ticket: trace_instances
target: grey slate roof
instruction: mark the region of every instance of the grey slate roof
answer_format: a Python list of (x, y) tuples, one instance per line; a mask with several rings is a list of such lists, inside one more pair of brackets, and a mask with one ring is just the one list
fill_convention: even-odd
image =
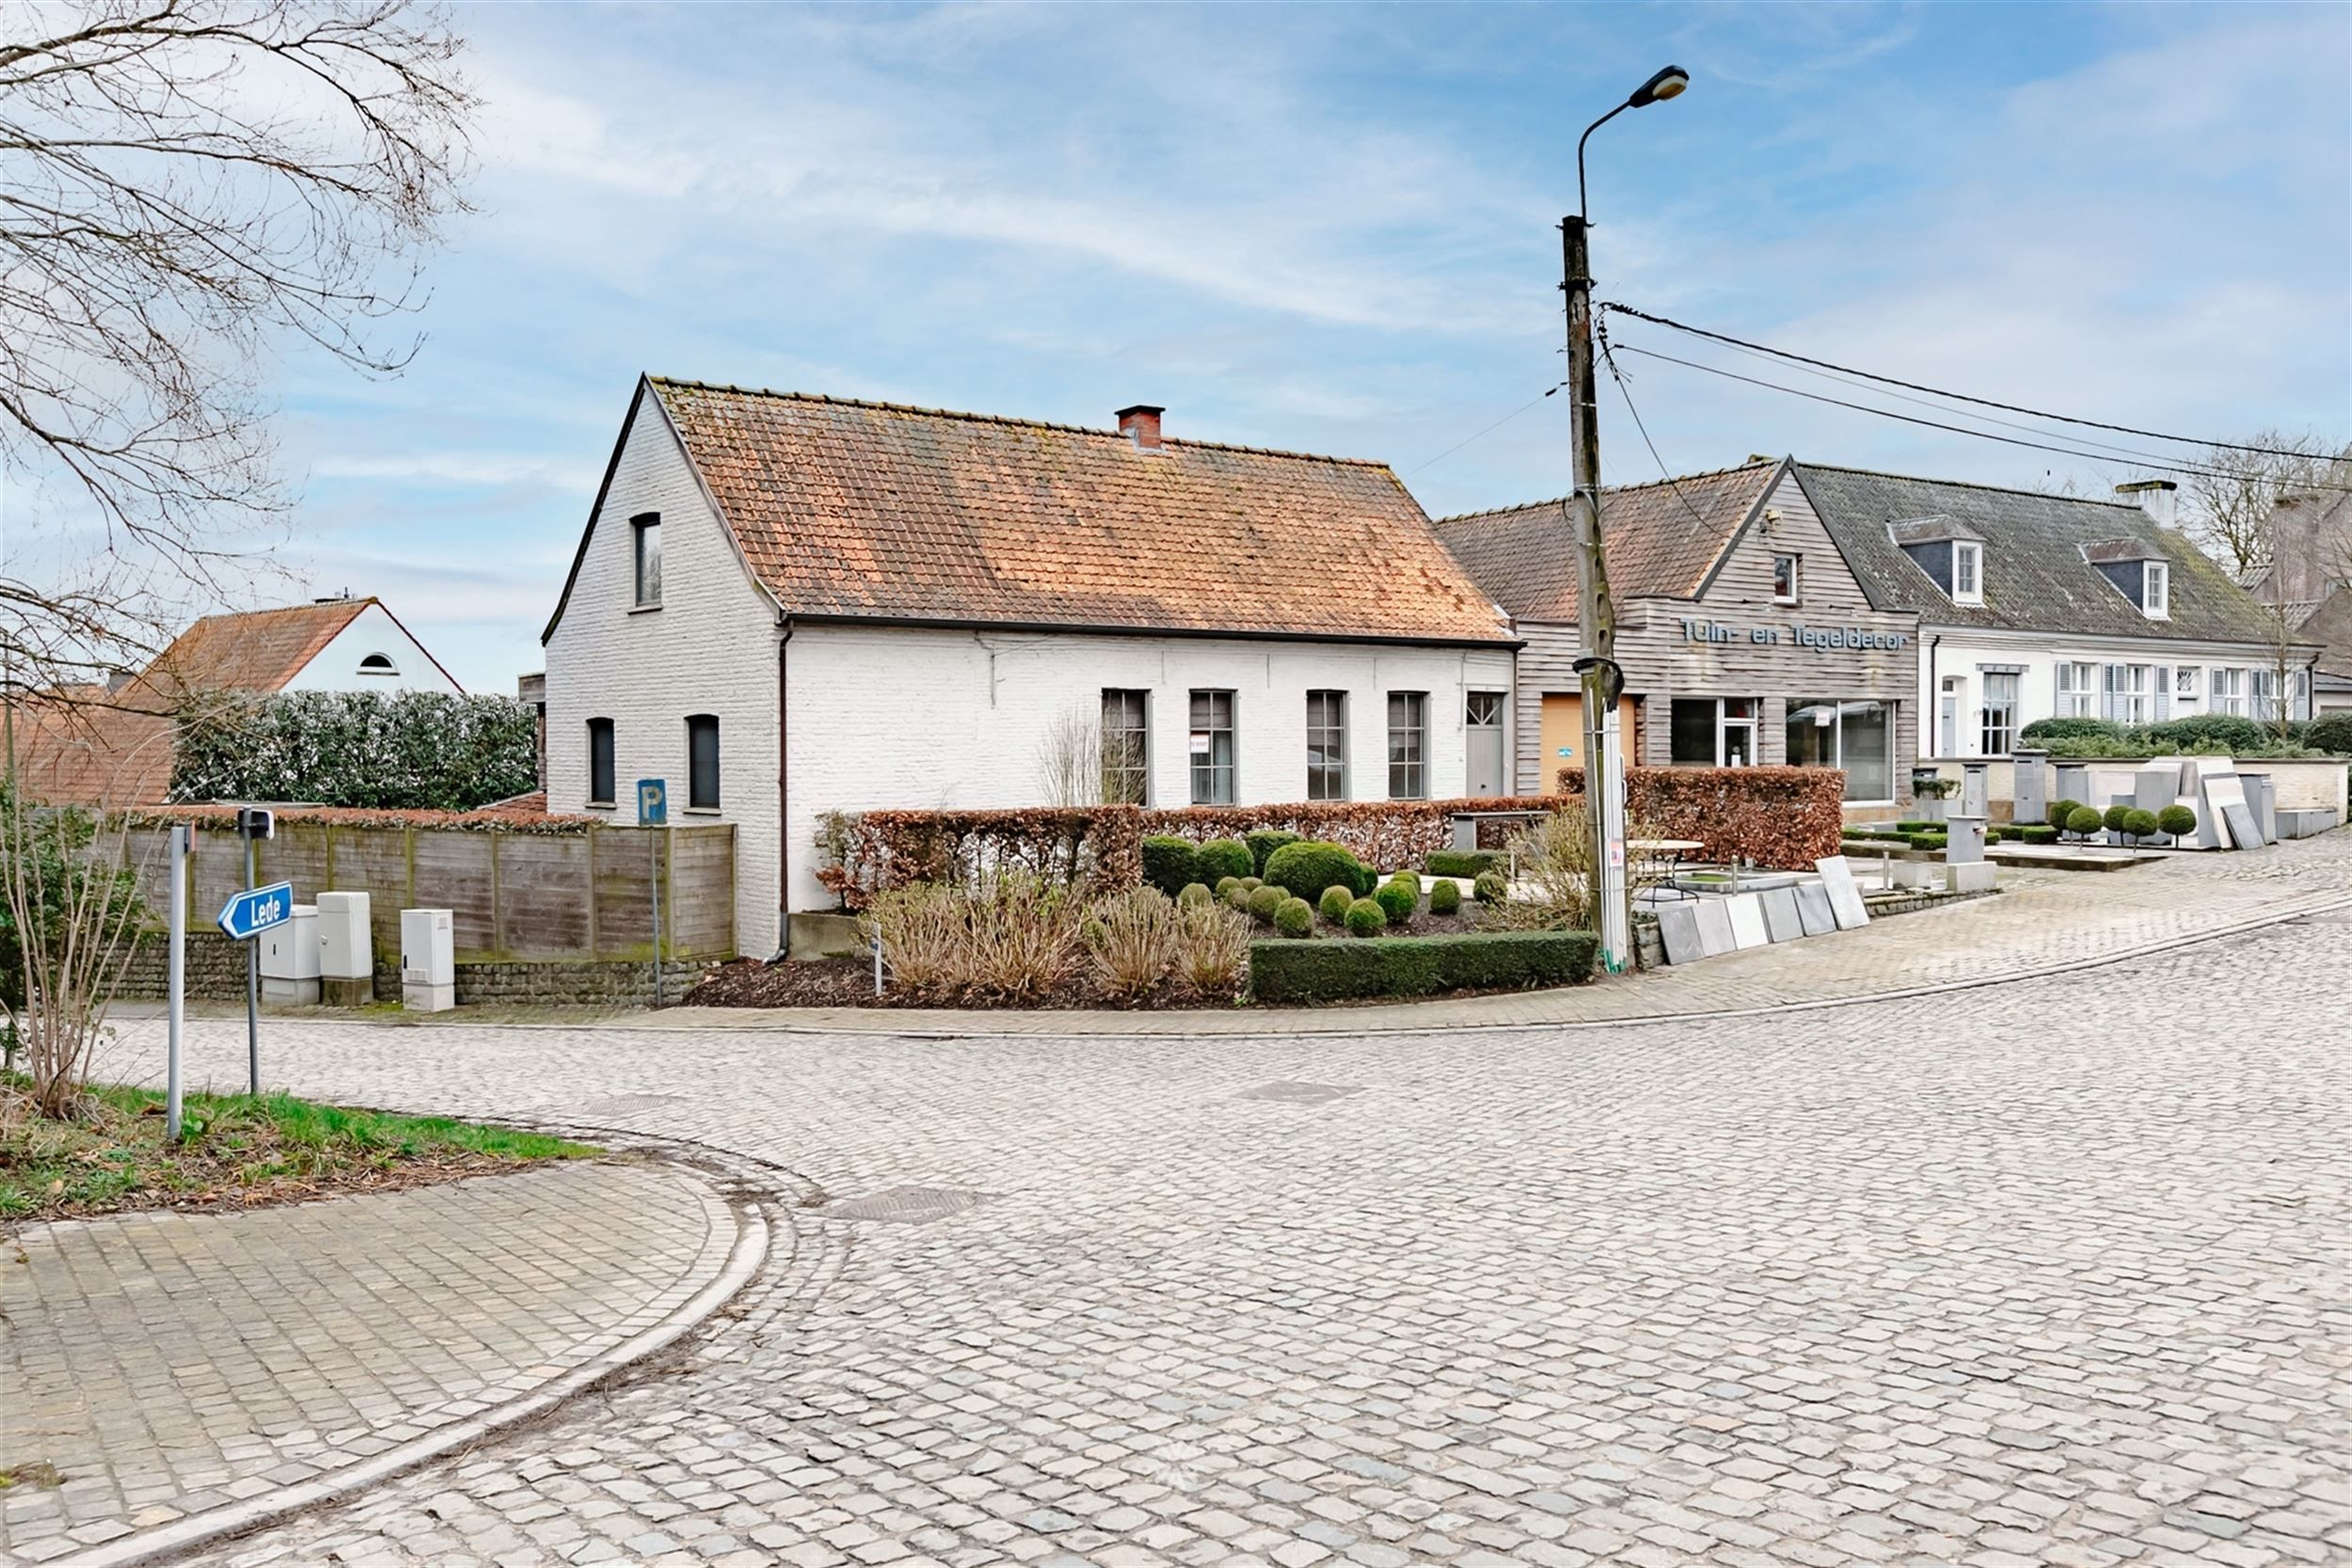
[[(1915, 612), (1928, 622), (1947, 626), (2167, 639), (2262, 642), (2277, 636), (2269, 613), (2179, 532), (2161, 528), (2137, 506), (1797, 462), (1794, 473), (1874, 609)], [(1889, 523), (1931, 516), (1963, 525), (1984, 541), (1982, 606), (1955, 606), (1889, 536)], [(2085, 547), (2124, 541), (2146, 547), (2146, 559), (2169, 562), (2169, 620), (2150, 620), (2085, 557)]]

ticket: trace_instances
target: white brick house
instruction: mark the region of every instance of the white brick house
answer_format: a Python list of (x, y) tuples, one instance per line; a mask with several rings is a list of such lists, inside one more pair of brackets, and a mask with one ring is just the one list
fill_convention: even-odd
[(737, 945), (755, 956), (780, 950), (788, 911), (829, 908), (812, 839), (822, 813), (886, 808), (1004, 808), (1055, 803), (1047, 763), (1057, 732), (1100, 736), (1115, 786), (1153, 806), (1504, 793), (1515, 643), (1501, 614), (1437, 544), (1419, 507), (1384, 466), (1161, 438), (1157, 408), (1124, 409), (1117, 432), (647, 378), (640, 382), (564, 593), (546, 632), (548, 807), (630, 816), (636, 779), (665, 778), (675, 819), (732, 821), (738, 844)]

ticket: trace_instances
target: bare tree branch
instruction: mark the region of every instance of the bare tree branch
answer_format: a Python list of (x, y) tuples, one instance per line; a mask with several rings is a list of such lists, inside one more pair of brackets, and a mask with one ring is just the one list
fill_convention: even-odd
[(2252, 582), (2270, 563), (2274, 554), (2269, 521), (2280, 497), (2307, 488), (2352, 486), (2352, 445), (2335, 445), (2308, 431), (2297, 436), (2266, 429), (2246, 437), (2244, 445), (2295, 452), (2291, 457), (2217, 447), (2208, 450), (2198, 463), (2212, 473), (2191, 473), (2185, 478), (2185, 525), (2193, 540), (2242, 582)]

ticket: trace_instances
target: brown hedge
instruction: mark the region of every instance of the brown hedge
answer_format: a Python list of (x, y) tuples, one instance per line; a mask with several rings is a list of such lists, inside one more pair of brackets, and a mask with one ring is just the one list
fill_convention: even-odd
[[(1839, 769), (1784, 767), (1633, 768), (1627, 769), (1629, 816), (1661, 836), (1695, 840), (1705, 845), (1700, 857), (1715, 863), (1741, 859), (1763, 867), (1808, 870), (1817, 859), (1841, 853), (1845, 774)], [(1582, 796), (1582, 768), (1563, 767), (1555, 776), (1564, 793)]]
[(850, 908), (861, 908), (872, 893), (922, 881), (967, 884), (982, 873), (1017, 868), (1053, 882), (1114, 889), (1137, 885), (1141, 879), (1142, 813), (1133, 806), (954, 811), (878, 810), (847, 820), (840, 863), (819, 869), (818, 878)]

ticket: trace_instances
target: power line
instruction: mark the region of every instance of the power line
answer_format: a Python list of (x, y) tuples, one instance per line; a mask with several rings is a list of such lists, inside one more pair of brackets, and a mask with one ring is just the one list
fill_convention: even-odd
[(1685, 495), (1654, 443), (1632, 400), (1623, 373), (1615, 361), (1604, 321), (1596, 323), (1599, 352), (1608, 367), (1620, 396), (1666, 483), (1677, 498), (1701, 527), (1708, 527), (1708, 519), (1694, 507)]
[(1534, 407), (1542, 401), (1553, 395), (1567, 384), (1563, 382), (1554, 385), (1534, 399), (1432, 458), (1405, 472), (1399, 479), (1409, 478), (1468, 446)]
[[(1921, 418), (1771, 382), (1630, 345), (1622, 345), (1622, 352), (1639, 355), (1756, 387), (1905, 422), (2008, 444), (2067, 455), (2097, 463), (2114, 463), (2114, 458), (2077, 449), (2002, 436), (1987, 431)], [(2147, 461), (2139, 465), (2167, 472), (2229, 480), (2241, 478), (2223, 471), (2182, 463)], [(2352, 494), (2352, 488), (2313, 482), (2307, 487)]]
[(2191, 437), (2055, 413), (1950, 391), (1852, 368), (1750, 341), (1679, 322), (1614, 302), (1602, 302), (1598, 309), (1771, 356), (1951, 400), (2051, 420), (2181, 444), (2280, 457), (2310, 458), (2312, 453), (2199, 437)]

